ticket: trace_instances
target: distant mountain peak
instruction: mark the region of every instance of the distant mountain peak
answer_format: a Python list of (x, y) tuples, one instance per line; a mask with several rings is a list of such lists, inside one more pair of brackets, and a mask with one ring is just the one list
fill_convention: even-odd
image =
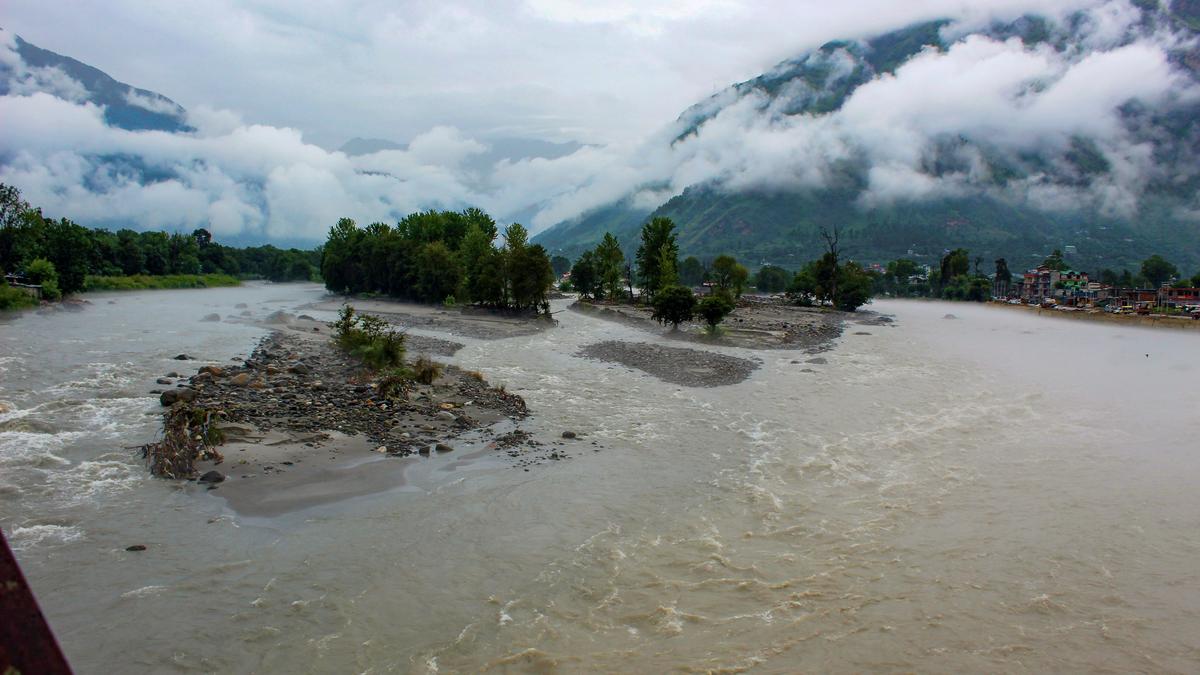
[(23, 95), (42, 92), (77, 103), (91, 103), (103, 108), (106, 124), (131, 131), (152, 130), (172, 132), (189, 132), (193, 130), (188, 123), (185, 109), (166, 96), (152, 91), (137, 88), (119, 81), (99, 69), (76, 60), (39, 47), (4, 29), (0, 29), (0, 96), (12, 94)]
[(646, 216), (670, 216), (679, 224), (682, 252), (703, 255), (732, 252), (756, 259), (800, 260), (819, 248), (818, 228), (841, 226), (858, 255), (871, 259), (894, 257), (910, 248), (966, 245), (979, 253), (1018, 257), (1077, 242), (1083, 265), (1121, 265), (1117, 258), (1177, 248), (1190, 265), (1200, 261), (1200, 0), (1135, 0), (1094, 5), (1057, 20), (1031, 15), (979, 27), (938, 19), (859, 39), (835, 40), (784, 61), (757, 77), (733, 85), (684, 110), (667, 134), (665, 173), (648, 175), (648, 181), (669, 182), (672, 195), (656, 209), (635, 208), (650, 183), (539, 234), (535, 239), (552, 250), (575, 253), (597, 242), (608, 228), (626, 243)]

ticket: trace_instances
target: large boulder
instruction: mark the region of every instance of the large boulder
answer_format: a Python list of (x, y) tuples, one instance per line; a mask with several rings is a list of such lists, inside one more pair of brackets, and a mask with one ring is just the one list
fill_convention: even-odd
[(198, 373), (207, 373), (215, 377), (221, 377), (224, 373), (223, 369), (219, 366), (212, 365), (208, 365), (202, 367), (198, 369)]
[(235, 386), (243, 387), (248, 385), (251, 381), (251, 376), (247, 373), (240, 373), (230, 378), (230, 383)]
[(221, 316), (216, 313), (212, 313), (205, 315), (202, 319), (202, 321), (207, 322), (218, 322), (221, 320)]
[(160, 403), (164, 406), (170, 406), (177, 402), (181, 401), (190, 403), (195, 399), (197, 394), (196, 390), (188, 388), (177, 388), (164, 391), (160, 396)]
[(225, 476), (218, 471), (214, 470), (210, 470), (199, 477), (198, 481), (202, 483), (217, 483), (225, 481)]

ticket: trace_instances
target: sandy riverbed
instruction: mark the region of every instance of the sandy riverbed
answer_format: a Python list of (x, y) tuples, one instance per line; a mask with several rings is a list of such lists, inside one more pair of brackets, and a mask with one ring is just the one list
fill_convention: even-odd
[(821, 308), (801, 307), (773, 297), (745, 296), (721, 325), (722, 333), (716, 340), (705, 335), (702, 321), (685, 322), (675, 332), (651, 319), (652, 308), (640, 305), (596, 303), (581, 301), (572, 305), (570, 309), (605, 319), (619, 322), (668, 338), (699, 343), (759, 350), (786, 349), (801, 349), (814, 352), (826, 349), (840, 336), (847, 322), (872, 325), (889, 323), (891, 319), (865, 310), (848, 313)]

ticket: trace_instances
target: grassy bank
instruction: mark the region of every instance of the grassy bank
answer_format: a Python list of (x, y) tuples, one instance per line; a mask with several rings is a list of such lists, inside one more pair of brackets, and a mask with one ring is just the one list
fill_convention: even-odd
[(37, 306), (37, 301), (32, 297), (20, 290), (9, 286), (0, 281), (0, 311), (5, 311), (21, 309)]
[(238, 286), (241, 282), (238, 278), (223, 274), (206, 274), (198, 275), (180, 274), (155, 276), (149, 275), (117, 276), (103, 276), (87, 275), (84, 288), (85, 292), (91, 291), (156, 290)]

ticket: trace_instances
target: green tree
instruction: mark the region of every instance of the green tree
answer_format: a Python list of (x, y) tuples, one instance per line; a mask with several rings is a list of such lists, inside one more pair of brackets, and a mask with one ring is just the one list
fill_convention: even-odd
[(651, 299), (660, 289), (674, 283), (667, 275), (678, 270), (678, 249), (674, 222), (668, 217), (654, 217), (643, 225), (641, 232), (641, 243), (635, 255), (638, 277), (643, 293)]
[(1013, 275), (1009, 269), (1005, 258), (1000, 258), (994, 261), (995, 267), (995, 285), (999, 295), (1003, 296), (1007, 296)]
[(792, 276), (784, 269), (780, 267), (772, 265), (764, 265), (758, 272), (755, 278), (754, 285), (760, 292), (771, 293), (777, 293), (786, 290), (791, 280)]
[(923, 286), (912, 282), (913, 277), (918, 275), (920, 268), (914, 260), (902, 258), (891, 261), (886, 265), (884, 274), (879, 281), (880, 290), (904, 297), (924, 294), (925, 290)]
[(970, 268), (970, 262), (969, 253), (966, 249), (958, 248), (943, 256), (940, 267), (940, 280), (943, 285), (949, 281), (958, 276), (967, 274)]
[(471, 301), (494, 307), (504, 307), (506, 296), (504, 255), (496, 249), (489, 247), (485, 253), (479, 258), (474, 274), (470, 277), (470, 297)]
[(1141, 266), (1141, 274), (1149, 283), (1152, 288), (1158, 288), (1171, 279), (1179, 274), (1178, 269), (1171, 263), (1156, 254), (1145, 260)]
[(65, 218), (57, 221), (47, 221), (46, 226), (46, 257), (53, 263), (57, 273), (57, 284), (62, 293), (67, 294), (83, 291), (93, 252), (92, 240), (87, 229)]
[(87, 264), (88, 273), (99, 275), (114, 276), (122, 274), (118, 263), (118, 255), (119, 241), (115, 233), (100, 229), (90, 230), (83, 230), (90, 241), (90, 257)]
[[(0, 268), (11, 270), (19, 270), (35, 258), (47, 256), (47, 226), (39, 209), (31, 208), (18, 199), (18, 203), (5, 206), (8, 212), (3, 216), (5, 223), (0, 229)], [(22, 205), (26, 206), (25, 210), (16, 211)]]
[(341, 217), (331, 229), (324, 247), (321, 265), (321, 273), (327, 288), (334, 293), (354, 293), (360, 290), (358, 279), (362, 276), (357, 268), (357, 253), (358, 243), (363, 233), (358, 229), (354, 220)]
[(705, 320), (710, 334), (716, 334), (718, 326), (735, 307), (733, 300), (725, 293), (717, 291), (701, 299), (696, 306), (696, 312)]
[(652, 318), (664, 324), (670, 323), (673, 331), (678, 329), (678, 324), (691, 319), (694, 315), (697, 302), (692, 289), (678, 284), (664, 287), (656, 294), (652, 302), (653, 309)]
[(616, 239), (611, 232), (607, 232), (595, 251), (595, 259), (599, 280), (603, 290), (603, 294), (609, 301), (617, 301), (623, 293), (622, 285), (624, 256)]
[(1200, 288), (1200, 271), (1191, 278), (1191, 287), (1196, 288)]
[(664, 244), (659, 252), (658, 271), (658, 287), (661, 292), (661, 289), (678, 285), (679, 281), (677, 253), (675, 249), (669, 246)]
[(202, 249), (212, 243), (212, 235), (207, 229), (199, 228), (192, 232), (192, 236), (196, 243), (198, 248)]
[(686, 286), (697, 286), (703, 283), (705, 279), (706, 271), (699, 259), (694, 256), (689, 256), (681, 262), (679, 270), (680, 282)]
[(461, 281), (461, 270), (455, 256), (443, 241), (433, 241), (424, 245), (417, 257), (416, 266), (418, 299), (430, 303), (442, 302), (446, 297), (455, 295)]
[(521, 308), (523, 298), (519, 300), (514, 292), (515, 278), (521, 275), (521, 270), (528, 264), (525, 254), (528, 236), (527, 230), (520, 223), (511, 223), (504, 231), (505, 244), (503, 249), (504, 271), (504, 287), (505, 305)]
[(561, 255), (555, 255), (551, 257), (551, 265), (556, 278), (560, 278), (568, 272), (569, 272), (572, 266), (569, 258)]
[(805, 306), (811, 306), (822, 301), (826, 293), (818, 278), (818, 261), (811, 261), (797, 271), (787, 292), (790, 297), (798, 304)]
[(122, 229), (117, 232), (118, 242), (118, 265), (124, 275), (134, 275), (143, 273), (145, 262), (145, 256), (143, 252), (136, 232), (128, 229)]
[(465, 277), (465, 292), (461, 297), (477, 302), (485, 302), (484, 297), (494, 294), (487, 286), (488, 281), (485, 277), (491, 262), (489, 259), (495, 250), (492, 241), (495, 237), (487, 232), (476, 222), (472, 222), (463, 237), (459, 251)]
[(852, 312), (869, 300), (871, 295), (872, 280), (869, 274), (856, 263), (848, 262), (840, 266), (837, 272), (838, 279), (837, 294), (831, 299), (835, 307), (843, 311)]
[(139, 233), (140, 244), (145, 258), (145, 270), (152, 275), (164, 275), (170, 272), (170, 260), (169, 239), (167, 233), (150, 231)]
[(888, 263), (886, 269), (889, 274), (897, 278), (897, 280), (907, 283), (909, 278), (917, 274), (919, 267), (915, 261), (901, 258)]
[(1049, 269), (1053, 270), (1062, 271), (1069, 269), (1064, 259), (1062, 251), (1058, 249), (1054, 249), (1048, 258), (1045, 258), (1042, 264)]
[(545, 305), (548, 290), (553, 284), (554, 276), (548, 253), (540, 244), (529, 246), (527, 230), (518, 223), (512, 223), (505, 231), (506, 242), (504, 252), (506, 276), (508, 281), (508, 304), (517, 310), (532, 309)]
[(720, 255), (713, 261), (712, 270), (712, 277), (718, 288), (727, 291), (735, 298), (741, 296), (749, 277), (749, 272), (745, 267), (737, 262), (735, 258), (729, 255)]
[(30, 204), (23, 199), (19, 189), (13, 186), (0, 183), (0, 228), (18, 227), (25, 212), (31, 210)]
[(31, 261), (26, 267), (25, 273), (32, 283), (41, 285), (43, 297), (48, 300), (57, 300), (62, 296), (58, 284), (59, 276), (53, 263), (43, 258), (38, 258)]
[(603, 288), (601, 284), (593, 251), (585, 251), (573, 266), (571, 272), (571, 282), (577, 292), (584, 298), (599, 298), (603, 293)]
[(542, 245), (535, 244), (526, 248), (526, 255), (527, 261), (520, 276), (514, 283), (514, 298), (518, 309), (526, 308), (533, 309), (544, 307), (549, 311), (547, 296), (549, 289), (553, 287), (555, 277), (548, 253)]
[(192, 236), (175, 233), (168, 236), (168, 273), (175, 274), (199, 274), (201, 270), (199, 258), (199, 251), (196, 239)]
[(472, 207), (464, 210), (461, 215), (466, 227), (464, 230), (464, 235), (469, 230), (472, 225), (478, 227), (486, 236), (488, 241), (492, 242), (498, 234), (498, 228), (493, 218), (485, 212), (477, 208)]
[(836, 253), (829, 251), (820, 258), (805, 265), (796, 275), (787, 293), (801, 305), (828, 304), (842, 311), (854, 311), (870, 299), (873, 283), (872, 277), (856, 263), (850, 262), (838, 265)]

